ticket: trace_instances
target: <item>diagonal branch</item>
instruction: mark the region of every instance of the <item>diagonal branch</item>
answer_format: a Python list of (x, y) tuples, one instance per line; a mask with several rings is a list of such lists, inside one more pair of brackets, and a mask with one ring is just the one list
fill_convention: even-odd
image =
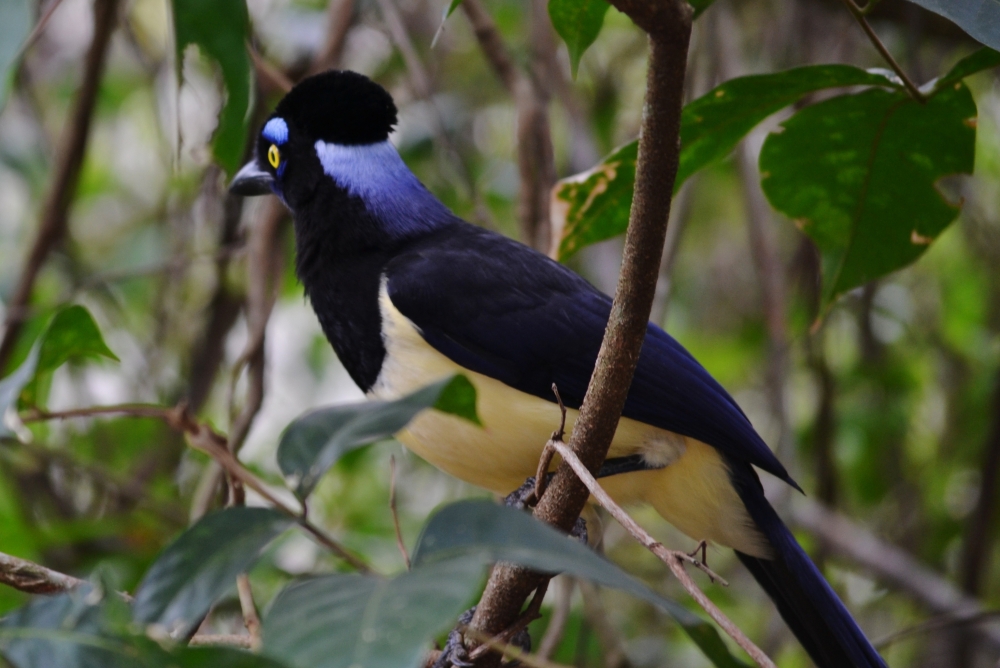
[[(569, 445), (591, 472), (596, 472), (605, 458), (621, 414), (643, 342), (656, 285), (679, 158), (679, 130), (692, 11), (689, 5), (681, 0), (648, 3), (637, 0), (614, 0), (614, 4), (649, 34), (650, 51), (645, 108), (639, 146), (634, 197), (626, 239), (622, 271), (601, 349)], [(470, 627), (493, 637), (514, 622), (527, 595), (538, 586), (539, 576), (522, 568), (502, 564), (495, 567)], [(566, 532), (572, 528), (590, 493), (569, 466), (563, 462), (534, 512), (538, 518)], [(494, 652), (489, 663), (478, 664), (496, 666), (499, 658)]]
[(68, 211), (74, 197), (88, 142), (93, 115), (112, 33), (116, 22), (119, 0), (94, 0), (94, 34), (85, 61), (83, 78), (58, 159), (51, 187), (43, 207), (37, 234), (13, 293), (7, 302), (7, 310), (3, 337), (0, 341), (0, 371), (6, 366), (28, 314), (28, 307), (35, 283), (42, 268), (51, 253), (64, 239), (67, 233)]

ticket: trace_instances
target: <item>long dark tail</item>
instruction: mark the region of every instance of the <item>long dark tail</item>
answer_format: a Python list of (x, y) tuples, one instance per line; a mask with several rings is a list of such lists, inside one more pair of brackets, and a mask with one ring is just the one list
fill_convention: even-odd
[(775, 559), (764, 559), (737, 552), (738, 556), (775, 603), (782, 617), (819, 668), (886, 668), (886, 664), (873, 647), (838, 597), (767, 501), (755, 472), (749, 466), (730, 463), (733, 482), (751, 517), (773, 546)]

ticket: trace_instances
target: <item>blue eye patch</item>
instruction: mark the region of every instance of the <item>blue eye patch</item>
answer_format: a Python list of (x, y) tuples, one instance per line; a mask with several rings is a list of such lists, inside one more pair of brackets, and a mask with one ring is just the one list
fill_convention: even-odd
[(276, 117), (269, 120), (265, 125), (262, 131), (262, 136), (276, 145), (280, 146), (287, 142), (289, 134), (288, 127), (285, 121), (281, 117)]

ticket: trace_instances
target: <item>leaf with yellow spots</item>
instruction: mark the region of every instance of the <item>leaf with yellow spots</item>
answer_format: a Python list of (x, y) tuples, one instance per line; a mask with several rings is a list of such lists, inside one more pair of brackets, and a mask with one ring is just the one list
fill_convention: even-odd
[(872, 89), (853, 95), (835, 97), (802, 110), (782, 124), (783, 131), (769, 135), (760, 155), (763, 189), (772, 205), (794, 220), (797, 226), (817, 244), (822, 258), (822, 313), (839, 294), (908, 265), (919, 257), (958, 214), (960, 204), (948, 200), (937, 187), (943, 176), (972, 173), (975, 137), (976, 106), (967, 87), (959, 82), (942, 87), (925, 104), (915, 101), (903, 92)]

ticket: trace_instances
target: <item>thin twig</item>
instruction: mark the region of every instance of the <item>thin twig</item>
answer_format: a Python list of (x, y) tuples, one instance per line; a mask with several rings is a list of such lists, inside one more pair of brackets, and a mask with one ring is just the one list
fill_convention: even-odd
[(946, 614), (934, 617), (914, 625), (892, 633), (872, 643), (880, 650), (908, 637), (919, 634), (922, 638), (927, 631), (973, 625), (1000, 617), (1000, 610), (986, 610), (973, 614)]
[[(510, 627), (493, 637), (494, 642), (500, 644), (509, 643), (518, 633), (527, 628), (530, 623), (541, 617), (540, 610), (551, 579), (547, 578), (542, 580), (535, 592), (527, 608)], [(469, 658), (474, 661), (492, 649), (491, 645), (482, 644), (469, 653)]]
[(849, 11), (862, 28), (875, 48), (879, 52), (899, 78), (913, 99), (921, 103), (925, 102), (926, 98), (897, 62), (877, 35), (867, 19), (865, 10), (860, 7), (852, 0), (843, 0)]
[(580, 580), (579, 585), (583, 607), (583, 615), (586, 622), (598, 638), (603, 649), (603, 657), (602, 668), (624, 668), (629, 665), (620, 632), (612, 623), (602, 602), (598, 588), (592, 583), (585, 580)]
[(51, 18), (55, 11), (60, 5), (63, 0), (52, 0), (49, 5), (42, 14), (32, 31), (24, 41), (14, 59), (15, 61), (21, 58), (27, 50), (31, 47), (41, 34)]
[(237, 589), (245, 626), (249, 634), (250, 642), (249, 646), (253, 651), (258, 652), (262, 649), (263, 645), (261, 631), (262, 625), (254, 599), (249, 576), (245, 573), (241, 573), (237, 578)]
[(682, 551), (669, 550), (651, 536), (614, 501), (601, 486), (573, 451), (564, 442), (552, 440), (547, 445), (558, 452), (586, 486), (591, 495), (637, 540), (665, 563), (691, 596), (756, 663), (763, 668), (775, 668), (773, 661), (748, 638), (697, 586), (683, 567), (684, 562), (690, 563), (707, 574), (713, 581), (717, 580), (724, 585), (728, 584), (699, 560)]
[(94, 31), (92, 41), (85, 60), (83, 80), (76, 98), (47, 198), (43, 206), (37, 234), (13, 293), (6, 302), (7, 312), (3, 336), (0, 340), (0, 371), (6, 366), (24, 323), (35, 282), (52, 251), (63, 241), (67, 233), (69, 208), (74, 198), (89, 138), (90, 129), (111, 37), (115, 25), (119, 0), (96, 0), (94, 4)]
[(406, 565), (407, 570), (411, 570), (411, 561), (404, 542), (401, 531), (396, 502), (396, 468), (394, 455), (390, 455), (390, 491), (389, 504), (393, 521), (397, 545)]

